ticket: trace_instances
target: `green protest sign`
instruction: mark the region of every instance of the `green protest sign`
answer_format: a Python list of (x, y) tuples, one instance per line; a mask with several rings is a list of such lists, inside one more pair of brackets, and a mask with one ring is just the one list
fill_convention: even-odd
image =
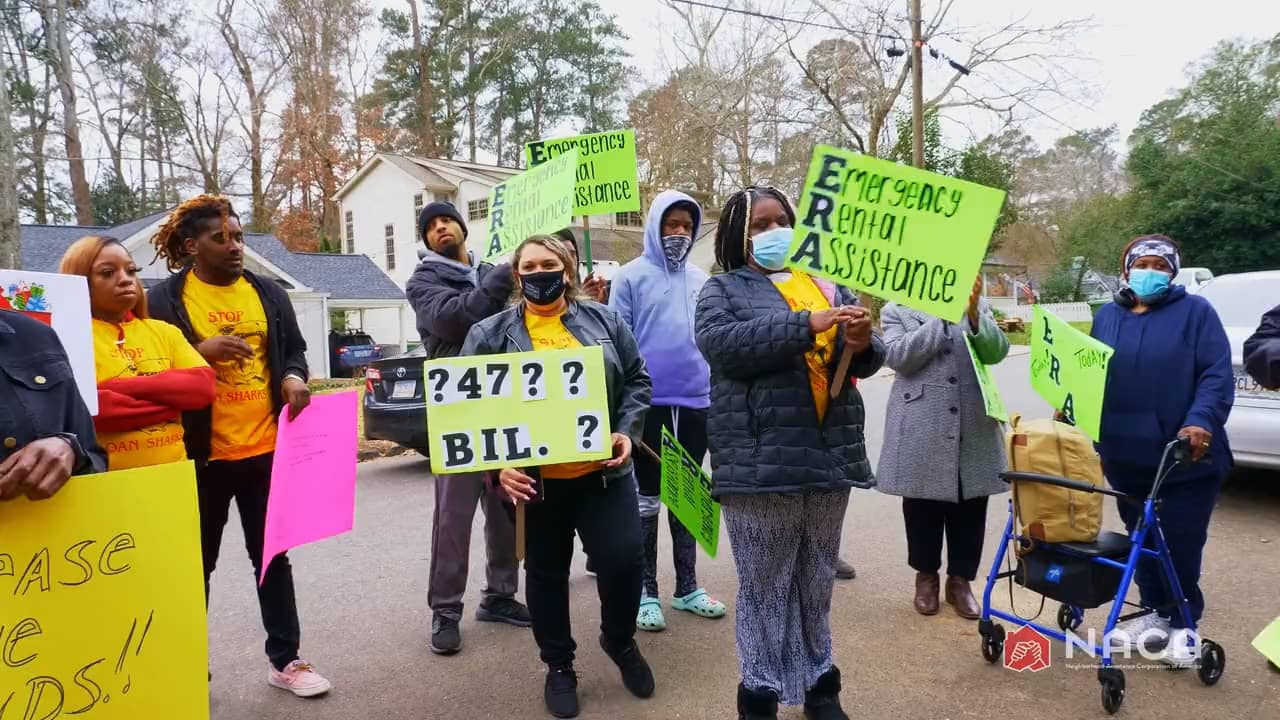
[(972, 339), (966, 334), (965, 339), (969, 354), (983, 397), (986, 415), (991, 418), (1003, 423), (1009, 423), (1008, 413), (993, 377), (988, 366), (979, 359), (974, 348)]
[(712, 559), (716, 555), (720, 530), (720, 505), (711, 497), (711, 481), (699, 462), (692, 458), (665, 426), (662, 433), (661, 461), (661, 501), (670, 509)]
[(494, 187), (488, 198), (489, 217), (484, 260), (490, 261), (508, 253), (531, 235), (551, 233), (571, 225), (573, 213), (573, 191), (578, 152), (571, 151), (537, 167), (525, 171)]
[(815, 148), (800, 201), (794, 239), (788, 255), (788, 266), (954, 322), (960, 322), (966, 309), (973, 280), (977, 277), (1005, 195), (1003, 191), (821, 144)]
[(1079, 330), (1038, 305), (1033, 309), (1033, 324), (1031, 330), (1031, 382), (1034, 390), (1052, 406), (1063, 413), (1069, 423), (1078, 427), (1093, 440), (1099, 440), (1102, 408), (1109, 362), (1114, 352), (1112, 348)]
[(639, 211), (641, 206), (638, 182), (635, 130), (626, 129), (571, 137), (535, 141), (524, 146), (527, 167), (536, 167), (576, 149), (578, 153), (574, 207), (574, 215), (585, 216), (622, 212)]

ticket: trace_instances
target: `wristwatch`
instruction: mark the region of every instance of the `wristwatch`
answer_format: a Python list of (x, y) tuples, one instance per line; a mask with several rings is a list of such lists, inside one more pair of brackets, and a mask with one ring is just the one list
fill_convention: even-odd
[(56, 437), (65, 440), (71, 447), (75, 456), (75, 462), (72, 471), (73, 475), (81, 474), (92, 470), (92, 460), (84, 448), (76, 434), (75, 433), (56, 433), (48, 437)]

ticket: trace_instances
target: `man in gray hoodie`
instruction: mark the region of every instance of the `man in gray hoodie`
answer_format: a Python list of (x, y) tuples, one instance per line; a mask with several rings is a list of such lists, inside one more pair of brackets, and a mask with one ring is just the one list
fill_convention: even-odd
[[(450, 655), (461, 649), (460, 623), (467, 577), (472, 524), (478, 504), (486, 516), (487, 583), (475, 618), (480, 621), (502, 622), (521, 627), (530, 627), (528, 608), (514, 599), (518, 586), (514, 520), (504, 509), (499, 495), (487, 490), (483, 473), (468, 473), (436, 477), (428, 600), (433, 612), (431, 649), (435, 654)], [(467, 228), (456, 208), (450, 203), (433, 202), (422, 209), (418, 222), (418, 232), (427, 249), (419, 252), (422, 260), (406, 285), (406, 295), (417, 316), (417, 325), (428, 359), (458, 356), (470, 327), (503, 309), (513, 292), (513, 276), (509, 264), (493, 265), (478, 261), (466, 247)]]

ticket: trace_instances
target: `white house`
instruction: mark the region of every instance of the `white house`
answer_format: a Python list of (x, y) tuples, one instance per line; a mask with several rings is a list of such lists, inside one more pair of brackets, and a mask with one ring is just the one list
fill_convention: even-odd
[[(394, 318), (407, 318), (407, 324), (388, 328), (382, 336), (373, 336), (376, 343), (406, 348), (409, 342), (417, 339), (403, 291), (366, 256), (323, 253), (299, 253), (290, 251), (272, 234), (246, 233), (245, 265), (251, 272), (278, 282), (289, 295), (308, 347), (307, 354), (310, 373), (315, 377), (329, 377), (329, 350), (330, 312), (346, 312), (348, 316), (379, 312)], [(149, 287), (170, 275), (164, 262), (158, 262), (151, 240), (168, 215), (166, 211), (115, 227), (24, 225), (20, 227), (22, 268), (35, 271), (55, 272), (62, 255), (75, 240), (86, 235), (106, 235), (120, 239), (141, 267), (144, 283)]]
[[(518, 169), (451, 160), (378, 153), (365, 163), (334, 195), (343, 219), (343, 253), (368, 256), (403, 289), (417, 264), (421, 241), (417, 236), (417, 218), (422, 206), (435, 200), (453, 203), (467, 221), (469, 238), (483, 238), (487, 232), (489, 194), (494, 186), (522, 171)], [(611, 267), (603, 273), (608, 277), (613, 263), (624, 263), (640, 255), (643, 247), (643, 212), (634, 212), (590, 217), (590, 235), (593, 260), (607, 262)], [(414, 317), (398, 318), (389, 310), (365, 312), (363, 329), (381, 343), (406, 321), (416, 339)], [(574, 227), (581, 244), (583, 219), (574, 218)]]

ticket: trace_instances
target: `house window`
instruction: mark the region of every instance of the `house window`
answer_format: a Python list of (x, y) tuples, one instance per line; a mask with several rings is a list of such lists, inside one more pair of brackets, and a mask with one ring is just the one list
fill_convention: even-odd
[(468, 201), (468, 217), (469, 221), (475, 221), (487, 218), (489, 214), (488, 209), (488, 198), (474, 200)]
[(413, 226), (416, 227), (419, 215), (424, 204), (424, 197), (423, 193), (418, 193), (413, 196), (414, 205)]
[(451, 197), (449, 193), (440, 193), (436, 192), (438, 193), (433, 193), (433, 200), (436, 202), (447, 202), (451, 203), (452, 201)]
[(394, 270), (396, 266), (395, 241), (394, 234), (394, 226), (388, 223), (385, 228), (386, 270)]
[(345, 227), (346, 250), (347, 254), (355, 254), (354, 243), (354, 234), (353, 211), (346, 211), (344, 215)]
[(631, 212), (623, 212), (615, 213), (615, 224), (621, 226), (638, 227), (642, 227), (642, 220), (639, 213), (633, 211)]

